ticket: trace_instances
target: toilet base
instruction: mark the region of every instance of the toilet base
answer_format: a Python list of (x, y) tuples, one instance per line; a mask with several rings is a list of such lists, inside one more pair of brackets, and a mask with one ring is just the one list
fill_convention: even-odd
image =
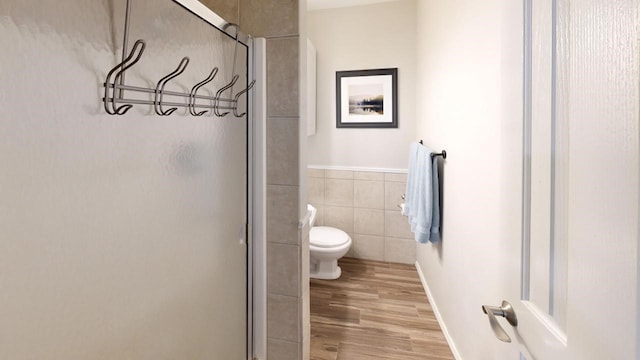
[(309, 276), (314, 279), (331, 280), (338, 279), (341, 275), (341, 268), (337, 265), (337, 260), (325, 261), (314, 261), (312, 260), (310, 264), (310, 272)]

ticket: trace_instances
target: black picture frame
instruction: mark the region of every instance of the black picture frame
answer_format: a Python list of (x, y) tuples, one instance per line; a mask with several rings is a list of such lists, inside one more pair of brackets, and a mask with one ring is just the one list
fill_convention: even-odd
[(398, 128), (397, 83), (397, 68), (387, 68), (383, 69), (336, 71), (336, 128)]

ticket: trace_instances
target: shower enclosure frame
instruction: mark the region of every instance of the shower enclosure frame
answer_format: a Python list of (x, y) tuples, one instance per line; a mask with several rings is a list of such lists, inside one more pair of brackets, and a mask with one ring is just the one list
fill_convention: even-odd
[[(248, 92), (246, 115), (247, 129), (247, 222), (245, 230), (245, 238), (247, 243), (246, 316), (247, 335), (246, 352), (247, 360), (254, 360), (266, 358), (266, 219), (266, 130), (265, 126), (266, 114), (266, 89), (265, 85), (266, 73), (266, 47), (264, 39), (255, 39), (241, 31), (237, 25), (226, 21), (197, 0), (171, 0), (228, 36), (247, 48), (246, 81), (257, 80), (254, 89)], [(123, 55), (127, 50), (127, 36), (125, 32)], [(228, 121), (238, 121), (232, 118)]]

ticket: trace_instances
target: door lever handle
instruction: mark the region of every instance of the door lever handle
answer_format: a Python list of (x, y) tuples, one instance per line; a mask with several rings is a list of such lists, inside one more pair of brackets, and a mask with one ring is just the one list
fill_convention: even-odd
[(488, 315), (490, 324), (493, 331), (496, 337), (500, 340), (504, 342), (511, 342), (511, 339), (498, 322), (496, 316), (503, 317), (507, 319), (508, 323), (514, 327), (517, 327), (517, 318), (515, 312), (513, 308), (509, 302), (503, 300), (501, 306), (499, 307), (490, 306), (486, 305), (482, 305), (482, 309), (484, 313)]

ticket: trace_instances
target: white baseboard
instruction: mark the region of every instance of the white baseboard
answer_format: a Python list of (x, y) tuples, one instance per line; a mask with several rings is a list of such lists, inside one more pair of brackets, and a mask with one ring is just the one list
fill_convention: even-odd
[(452, 338), (451, 337), (446, 326), (441, 317), (441, 315), (434, 300), (425, 278), (421, 270), (419, 263), (416, 260), (415, 266), (428, 299), (437, 320), (440, 326), (446, 340), (456, 360), (463, 360), (459, 353)]

